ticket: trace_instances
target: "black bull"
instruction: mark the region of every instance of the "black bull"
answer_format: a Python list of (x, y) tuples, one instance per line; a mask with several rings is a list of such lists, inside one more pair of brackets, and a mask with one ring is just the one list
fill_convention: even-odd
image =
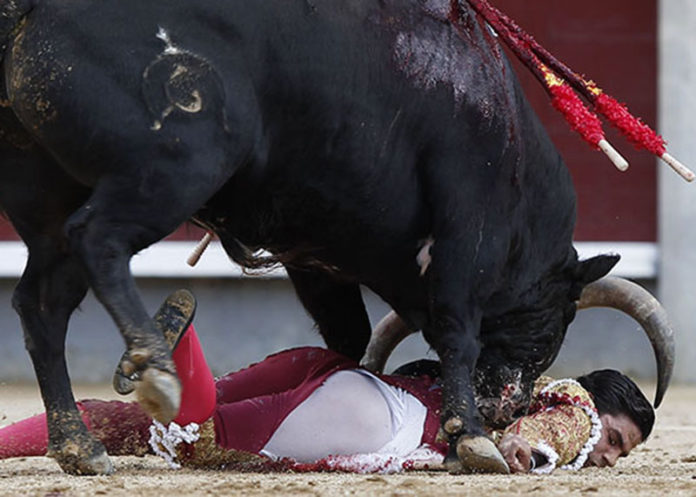
[[(5, 43), (0, 203), (29, 249), (29, 260), (14, 297), (48, 414), (51, 453), (66, 472), (107, 474), (112, 468), (102, 446), (87, 433), (74, 404), (64, 357), (64, 339), (70, 315), (90, 287), (113, 318), (125, 340), (133, 367), (142, 373), (137, 392), (143, 406), (162, 422), (172, 419), (178, 408), (179, 388), (168, 349), (138, 295), (128, 264), (133, 254), (168, 235), (188, 218), (217, 233), (230, 257), (246, 267), (281, 262), (329, 347), (359, 360), (366, 347), (371, 329), (359, 289), (360, 283), (374, 290), (414, 329), (420, 329), (443, 363), (443, 427), (452, 445), (448, 461), (457, 470), (457, 454), (468, 469), (500, 469), (499, 460), (484, 436), (473, 393), (494, 398), (513, 382), (519, 387), (518, 404), (524, 407), (532, 381), (555, 359), (583, 286), (607, 273), (619, 258), (601, 256), (580, 263), (571, 243), (575, 217), (575, 197), (568, 171), (526, 101), (492, 33), (479, 24), (466, 2), (439, 0), (74, 0), (2, 1)], [(272, 255), (264, 260), (252, 255), (261, 247)]]

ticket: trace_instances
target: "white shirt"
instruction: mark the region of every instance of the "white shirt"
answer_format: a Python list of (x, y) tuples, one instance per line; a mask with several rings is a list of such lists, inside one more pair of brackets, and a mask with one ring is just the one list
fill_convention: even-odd
[(332, 375), (289, 415), (284, 420), (260, 453), (274, 459), (287, 457), (300, 462), (313, 462), (332, 455), (375, 454), (404, 457), (418, 448), (422, 438), (427, 409), (419, 400), (404, 390), (386, 383), (367, 371), (360, 369), (340, 371)]

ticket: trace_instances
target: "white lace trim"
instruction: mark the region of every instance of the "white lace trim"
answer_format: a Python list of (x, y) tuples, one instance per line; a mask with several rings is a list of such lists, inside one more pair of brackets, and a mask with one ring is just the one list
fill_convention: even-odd
[(180, 469), (181, 465), (176, 462), (177, 454), (175, 448), (181, 443), (193, 443), (200, 439), (199, 426), (197, 423), (190, 423), (183, 427), (174, 422), (172, 422), (166, 427), (154, 419), (149, 429), (150, 433), (149, 443), (155, 454), (163, 458), (172, 469)]
[(546, 385), (540, 392), (540, 396), (546, 393), (550, 390), (560, 385), (567, 384), (577, 386), (585, 390), (580, 383), (575, 380), (571, 378), (567, 378), (565, 379), (561, 379), (555, 380)]
[(536, 474), (548, 474), (552, 472), (556, 467), (559, 457), (556, 451), (547, 443), (542, 441), (534, 448), (534, 450), (543, 454), (547, 458), (547, 463), (541, 466), (539, 466), (531, 470), (531, 473)]
[[(571, 400), (571, 405), (581, 408), (589, 417), (592, 425), (589, 438), (574, 460), (571, 463), (561, 466), (561, 469), (568, 470), (578, 470), (582, 468), (594, 447), (598, 443), (601, 438), (602, 424), (597, 411), (595, 408), (580, 402), (576, 402)], [(550, 390), (562, 384), (571, 384), (583, 388), (581, 384), (573, 379), (560, 379), (550, 383), (540, 391), (540, 395), (546, 393)]]

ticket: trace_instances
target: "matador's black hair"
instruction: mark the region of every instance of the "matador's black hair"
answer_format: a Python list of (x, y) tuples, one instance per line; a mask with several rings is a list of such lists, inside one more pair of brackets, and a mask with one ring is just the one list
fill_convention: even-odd
[(614, 415), (623, 414), (629, 417), (640, 429), (643, 441), (647, 439), (654, 425), (655, 415), (652, 406), (638, 387), (631, 379), (616, 370), (603, 369), (578, 377), (577, 380), (586, 390), (592, 394), (595, 405), (600, 415), (605, 413)]

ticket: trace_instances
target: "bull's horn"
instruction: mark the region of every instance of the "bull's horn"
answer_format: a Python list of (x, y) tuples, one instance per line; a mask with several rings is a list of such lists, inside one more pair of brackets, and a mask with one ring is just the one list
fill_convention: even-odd
[[(674, 365), (674, 334), (664, 309), (660, 303), (646, 290), (633, 282), (617, 277), (606, 277), (585, 286), (578, 304), (578, 310), (593, 307), (608, 307), (620, 310), (635, 319), (645, 331), (652, 345), (657, 362), (658, 382), (654, 403), (655, 407), (659, 406), (669, 385)], [(382, 372), (390, 355), (399, 343), (414, 331), (409, 329), (403, 321), (395, 312), (391, 311), (378, 324), (375, 328), (362, 361), (363, 366), (374, 372)]]
[(654, 403), (655, 407), (659, 406), (668, 387), (673, 370), (674, 362), (674, 334), (664, 309), (657, 299), (642, 287), (630, 281), (616, 277), (608, 276), (587, 285), (584, 289), (578, 302), (578, 310), (593, 307), (608, 307), (620, 310), (635, 319), (645, 331), (652, 345), (657, 364), (658, 381)]
[(361, 362), (362, 365), (369, 370), (378, 373), (382, 373), (389, 357), (398, 344), (415, 331), (409, 329), (401, 318), (392, 310), (379, 322), (372, 332), (371, 338)]

